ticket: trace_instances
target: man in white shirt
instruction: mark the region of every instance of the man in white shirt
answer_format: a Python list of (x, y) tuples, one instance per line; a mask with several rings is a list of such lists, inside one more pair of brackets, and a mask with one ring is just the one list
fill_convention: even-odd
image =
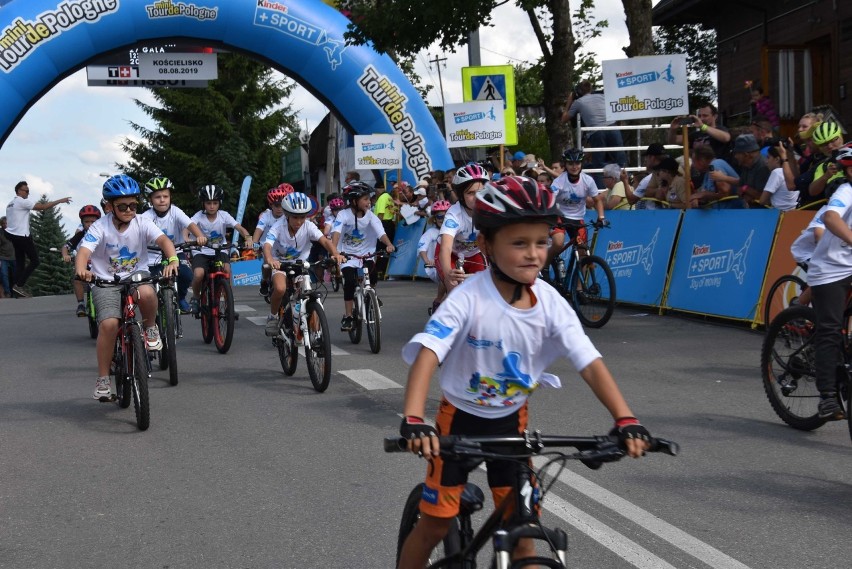
[[(29, 217), (32, 210), (42, 211), (63, 203), (71, 203), (71, 198), (67, 197), (43, 203), (39, 203), (29, 198), (30, 191), (26, 181), (20, 181), (15, 186), (15, 198), (7, 205), (6, 212), (7, 223), (6, 236), (12, 243), (15, 251), (16, 265), (14, 285), (12, 287), (13, 292), (19, 296), (25, 297), (32, 296), (22, 288), (29, 277), (40, 263), (38, 253), (30, 233)], [(25, 266), (26, 259), (29, 259), (29, 264)]]

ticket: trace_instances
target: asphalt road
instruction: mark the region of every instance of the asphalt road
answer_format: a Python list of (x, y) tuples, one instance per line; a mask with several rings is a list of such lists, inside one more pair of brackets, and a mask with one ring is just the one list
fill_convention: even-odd
[[(424, 463), (412, 456), (382, 453), (382, 438), (397, 432), (406, 368), (400, 357), (401, 345), (423, 326), (433, 294), (431, 283), (396, 281), (379, 286), (384, 305), (383, 349), (377, 356), (336, 330), (342, 311), (342, 293), (331, 293), (326, 303), (333, 329), (334, 373), (327, 393), (313, 391), (302, 359), (294, 377), (284, 377), (275, 351), (260, 325), (266, 306), (254, 289), (236, 289), (240, 318), (231, 352), (223, 356), (201, 341), (199, 322), (184, 315), (185, 337), (179, 341), (180, 385), (170, 388), (166, 372), (155, 371), (151, 383), (151, 428), (138, 432), (133, 411), (90, 399), (96, 374), (94, 346), (83, 319), (75, 318), (73, 297), (0, 300), (0, 567), (302, 568), (392, 568), (398, 522), (405, 496), (424, 475)], [(574, 463), (565, 470), (545, 500), (545, 524), (562, 527), (569, 533), (571, 567), (761, 569), (850, 566), (852, 515), (852, 447), (845, 423), (829, 424), (810, 434), (793, 430), (776, 418), (763, 393), (758, 365), (762, 334), (739, 328), (620, 307), (606, 328), (589, 332), (637, 414), (654, 434), (677, 440), (683, 449), (679, 457), (654, 456), (607, 465), (596, 472)], [(550, 370), (561, 377), (565, 388), (533, 395), (530, 425), (550, 434), (604, 434), (611, 425), (606, 412), (564, 359)], [(475, 472), (472, 479), (485, 487), (484, 474)], [(439, 396), (433, 381), (431, 409)]]

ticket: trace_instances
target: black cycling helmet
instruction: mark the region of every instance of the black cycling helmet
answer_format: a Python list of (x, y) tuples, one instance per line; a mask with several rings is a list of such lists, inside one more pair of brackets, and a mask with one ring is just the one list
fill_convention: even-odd
[(583, 162), (584, 157), (584, 153), (582, 149), (568, 148), (563, 153), (561, 159), (564, 162)]
[(212, 201), (216, 200), (221, 201), (224, 196), (223, 190), (214, 185), (205, 185), (199, 190), (198, 194), (200, 201)]
[(373, 188), (367, 183), (360, 181), (354, 181), (343, 188), (343, 197), (351, 202), (360, 198), (366, 195), (373, 195)]

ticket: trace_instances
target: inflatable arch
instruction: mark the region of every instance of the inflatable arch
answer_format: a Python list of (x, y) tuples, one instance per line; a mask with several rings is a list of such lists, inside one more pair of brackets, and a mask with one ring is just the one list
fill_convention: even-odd
[(433, 169), (450, 169), (453, 164), (444, 140), (420, 95), (388, 56), (379, 54), (369, 46), (347, 46), (342, 37), (350, 20), (320, 0), (0, 0), (0, 146), (29, 108), (54, 85), (100, 55), (152, 40), (185, 41), (234, 49), (260, 59), (296, 80), (325, 104), (350, 131), (358, 134), (397, 133), (403, 141), (404, 179), (414, 182)]

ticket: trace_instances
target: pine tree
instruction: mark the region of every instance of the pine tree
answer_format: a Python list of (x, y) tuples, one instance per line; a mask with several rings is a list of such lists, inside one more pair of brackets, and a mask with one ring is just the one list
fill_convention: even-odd
[[(59, 251), (68, 238), (62, 228), (62, 215), (55, 207), (34, 212), (30, 221), (31, 234), (35, 242), (40, 260), (40, 264), (28, 280), (27, 287), (34, 296), (57, 295), (68, 294), (72, 292), (73, 265), (64, 263)], [(38, 203), (45, 203), (50, 200), (43, 194)], [(50, 251), (54, 247), (58, 251)]]

